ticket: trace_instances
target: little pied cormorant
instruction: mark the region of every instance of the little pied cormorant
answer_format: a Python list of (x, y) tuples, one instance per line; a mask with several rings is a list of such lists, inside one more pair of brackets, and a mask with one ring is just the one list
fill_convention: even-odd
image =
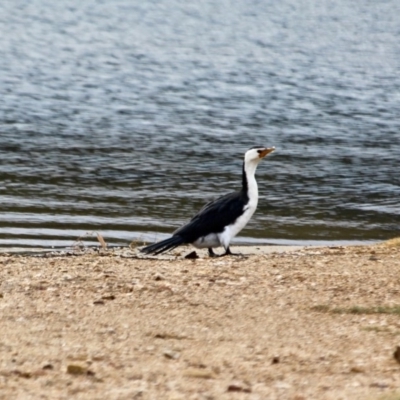
[(256, 146), (251, 148), (245, 153), (243, 165), (242, 180), (242, 187), (240, 191), (228, 194), (206, 204), (187, 224), (176, 230), (170, 238), (145, 247), (140, 250), (144, 253), (156, 255), (175, 248), (183, 244), (191, 244), (198, 248), (208, 248), (209, 256), (216, 256), (212, 249), (215, 247), (223, 246), (225, 250), (224, 256), (232, 254), (229, 247), (232, 238), (238, 234), (246, 225), (256, 210), (258, 201), (258, 188), (255, 176), (256, 169), (261, 159), (276, 149), (273, 147), (269, 148), (260, 146)]

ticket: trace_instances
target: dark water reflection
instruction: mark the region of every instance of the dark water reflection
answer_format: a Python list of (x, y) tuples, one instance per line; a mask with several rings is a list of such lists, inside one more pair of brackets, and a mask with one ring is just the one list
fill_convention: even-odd
[(400, 4), (394, 0), (378, 4), (364, 0), (355, 4), (325, 1), (317, 5), (289, 0), (281, 2), (184, 2), (179, 0), (155, 2), (110, 1), (66, 2), (7, 0), (0, 4), (0, 224), (0, 245), (66, 245), (87, 231), (101, 231), (109, 242), (124, 243), (136, 238), (158, 239), (182, 223), (211, 198), (235, 189), (240, 182), (241, 158), (245, 149), (256, 144), (275, 145), (278, 150), (257, 169), (260, 197), (258, 213), (238, 241), (290, 241), (377, 240), (399, 235), (400, 209), (400, 31), (397, 26)]

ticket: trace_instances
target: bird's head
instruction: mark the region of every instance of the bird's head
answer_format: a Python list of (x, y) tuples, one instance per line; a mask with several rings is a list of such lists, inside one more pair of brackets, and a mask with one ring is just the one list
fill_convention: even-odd
[(245, 162), (255, 162), (257, 163), (263, 158), (274, 151), (276, 147), (272, 147), (268, 148), (263, 146), (255, 146), (251, 148), (245, 153)]

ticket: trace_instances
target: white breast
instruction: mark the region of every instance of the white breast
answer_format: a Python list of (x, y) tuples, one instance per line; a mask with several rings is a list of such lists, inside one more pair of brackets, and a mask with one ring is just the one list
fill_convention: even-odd
[(244, 213), (239, 217), (236, 220), (233, 224), (227, 226), (222, 233), (219, 234), (219, 240), (221, 244), (224, 248), (228, 247), (233, 237), (235, 237), (247, 224), (253, 215), (257, 207), (257, 201), (249, 202), (244, 208)]

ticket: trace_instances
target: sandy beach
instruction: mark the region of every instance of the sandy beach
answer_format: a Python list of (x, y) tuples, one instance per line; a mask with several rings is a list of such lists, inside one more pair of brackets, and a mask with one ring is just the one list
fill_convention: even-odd
[(149, 259), (136, 258), (135, 252), (95, 251), (80, 255), (56, 254), (0, 254), (0, 398), (11, 399), (274, 399), (304, 400), (315, 399), (378, 399), (391, 400), (400, 399), (400, 364), (393, 355), (400, 344), (400, 246), (380, 245), (341, 247), (263, 247), (239, 249), (245, 257), (207, 258), (203, 252), (197, 260), (182, 259), (191, 249), (180, 249), (175, 255)]

